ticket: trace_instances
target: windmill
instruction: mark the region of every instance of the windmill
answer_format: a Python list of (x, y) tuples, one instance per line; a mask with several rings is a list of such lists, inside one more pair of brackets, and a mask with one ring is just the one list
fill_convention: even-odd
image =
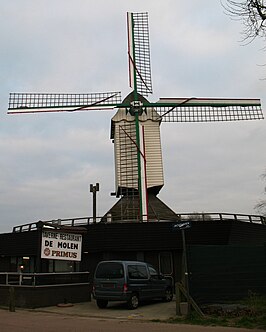
[[(160, 126), (162, 122), (199, 122), (230, 121), (263, 119), (260, 99), (231, 99), (197, 98), (161, 98), (156, 102), (150, 102), (146, 99), (152, 92), (148, 19), (148, 13), (127, 13), (129, 76), (129, 81), (132, 92), (122, 101), (120, 92), (91, 93), (85, 94), (47, 93), (10, 93), (8, 114), (48, 112), (101, 110), (114, 109), (118, 110), (111, 120), (111, 139), (113, 140), (115, 153), (116, 185), (115, 196), (125, 198), (125, 206), (121, 210), (121, 218), (131, 218), (147, 222), (150, 218), (149, 204), (150, 192), (155, 197), (164, 185), (160, 132)], [(136, 210), (136, 205), (138, 211), (126, 213), (130, 208)]]

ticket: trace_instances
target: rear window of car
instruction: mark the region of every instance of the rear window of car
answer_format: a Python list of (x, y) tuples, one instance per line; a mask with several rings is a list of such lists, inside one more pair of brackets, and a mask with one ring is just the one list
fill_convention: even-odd
[(140, 265), (128, 265), (128, 275), (130, 279), (148, 279), (148, 274), (146, 266)]
[(121, 263), (111, 262), (107, 262), (105, 263), (99, 264), (95, 275), (96, 278), (113, 279), (123, 278), (124, 277), (124, 273), (123, 266)]

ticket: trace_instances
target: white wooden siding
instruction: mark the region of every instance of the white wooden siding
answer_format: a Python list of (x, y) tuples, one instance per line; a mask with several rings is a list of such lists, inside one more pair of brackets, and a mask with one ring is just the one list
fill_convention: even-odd
[[(116, 187), (122, 187), (138, 189), (137, 168), (137, 156), (135, 144), (125, 135), (123, 129), (121, 132), (121, 126), (127, 132), (131, 132), (130, 135), (135, 142), (135, 122), (134, 117), (126, 113), (124, 109), (120, 109), (112, 119), (115, 126), (114, 135), (115, 160), (116, 176)], [(139, 121), (144, 127), (144, 136), (145, 146), (146, 164), (147, 184), (147, 188), (162, 186), (164, 185), (163, 172), (162, 155), (160, 133), (160, 122), (158, 121), (150, 120), (156, 118), (154, 115), (155, 110), (149, 109), (147, 113), (139, 117)], [(125, 144), (125, 143), (133, 145), (129, 149), (127, 156), (128, 162), (125, 166), (124, 156), (120, 154), (124, 147), (120, 144)]]

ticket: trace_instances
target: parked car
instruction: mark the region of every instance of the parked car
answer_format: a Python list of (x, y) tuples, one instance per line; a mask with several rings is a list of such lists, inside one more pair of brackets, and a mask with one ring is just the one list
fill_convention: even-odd
[(125, 301), (130, 309), (136, 309), (141, 301), (160, 298), (167, 302), (172, 300), (173, 296), (173, 289), (170, 280), (158, 273), (154, 267), (147, 263), (136, 261), (102, 261), (97, 265), (94, 276), (93, 285), (93, 296), (96, 301), (99, 308), (106, 308), (109, 301)]

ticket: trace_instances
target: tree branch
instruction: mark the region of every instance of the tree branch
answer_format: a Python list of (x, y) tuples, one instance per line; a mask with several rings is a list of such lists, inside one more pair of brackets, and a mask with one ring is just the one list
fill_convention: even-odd
[(262, 37), (266, 39), (266, 0), (247, 0), (243, 1), (229, 0), (224, 0), (225, 2), (224, 4), (222, 1), (222, 5), (229, 16), (242, 21), (244, 28), (242, 33), (244, 36), (243, 40), (254, 40), (257, 36)]

